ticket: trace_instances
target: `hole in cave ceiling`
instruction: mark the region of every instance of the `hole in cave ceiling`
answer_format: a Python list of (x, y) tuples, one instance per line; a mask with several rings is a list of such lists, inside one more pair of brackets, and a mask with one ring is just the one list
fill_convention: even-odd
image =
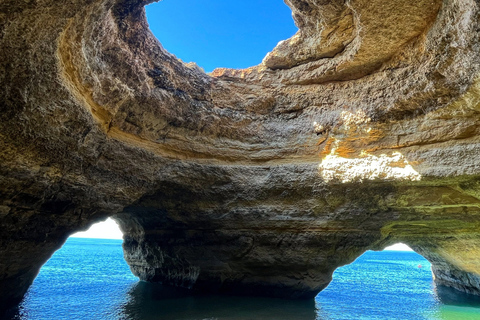
[(236, 1), (214, 0), (165, 0), (151, 4), (146, 7), (147, 19), (151, 30), (167, 51), (174, 54), (184, 62), (195, 62), (207, 72), (211, 72), (218, 67), (241, 69), (260, 64), (266, 54), (274, 48), (279, 41), (287, 39), (296, 33), (297, 29), (293, 21), (290, 8), (281, 0), (266, 0), (260, 1), (252, 0)]

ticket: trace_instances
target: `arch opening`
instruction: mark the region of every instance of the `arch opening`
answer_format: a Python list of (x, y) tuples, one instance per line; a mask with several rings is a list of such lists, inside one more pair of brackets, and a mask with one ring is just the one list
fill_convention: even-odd
[(238, 69), (243, 69), (260, 64), (267, 53), (275, 47), (278, 42), (289, 38), (295, 34), (298, 30), (293, 21), (290, 8), (281, 0), (255, 1), (251, 0), (231, 2), (219, 0), (200, 1), (184, 0), (167, 0), (146, 5), (147, 20), (153, 33), (167, 51), (174, 54), (184, 62), (194, 62), (208, 72), (220, 67)]
[(115, 239), (120, 240), (123, 238), (123, 234), (121, 230), (116, 221), (111, 218), (107, 218), (105, 221), (93, 224), (88, 230), (84, 231), (77, 232), (71, 235), (70, 238), (83, 238), (104, 239)]
[(425, 258), (411, 249), (407, 244), (397, 243), (387, 247), (381, 251), (367, 251), (350, 264), (339, 268), (334, 272), (332, 281), (329, 286), (317, 295), (316, 300), (317, 315), (322, 319), (338, 319), (338, 314), (342, 314), (342, 319), (467, 319), (469, 315), (476, 319), (480, 319), (480, 297), (464, 294), (452, 289), (435, 284), (431, 270), (432, 264)]
[(129, 290), (138, 283), (138, 278), (133, 275), (123, 257), (122, 242), (122, 232), (114, 220), (109, 217), (107, 220), (92, 225), (88, 230), (72, 234), (66, 241), (41, 268), (39, 273), (16, 310), (16, 314), (11, 318), (20, 320), (73, 318), (78, 319), (122, 319), (123, 307), (127, 303)]

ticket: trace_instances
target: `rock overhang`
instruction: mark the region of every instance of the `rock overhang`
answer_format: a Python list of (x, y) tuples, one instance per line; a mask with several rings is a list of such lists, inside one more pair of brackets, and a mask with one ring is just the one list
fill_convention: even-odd
[(480, 189), (478, 164), (480, 95), (479, 86), (479, 4), (474, 1), (288, 1), (300, 32), (274, 49), (259, 66), (243, 70), (220, 69), (209, 75), (180, 61), (164, 50), (148, 29), (142, 7), (152, 1), (98, 1), (59, 3), (38, 1), (33, 5), (8, 1), (0, 5), (1, 60), (3, 93), (0, 120), (2, 237), (1, 292), (8, 292), (1, 301), (10, 304), (20, 299), (43, 263), (73, 232), (109, 215), (117, 218), (125, 233), (125, 255), (134, 273), (144, 279), (201, 290), (294, 297), (310, 297), (327, 285), (335, 268), (353, 260), (367, 248), (376, 248), (402, 240), (432, 261), (438, 282), (478, 295), (476, 257)]

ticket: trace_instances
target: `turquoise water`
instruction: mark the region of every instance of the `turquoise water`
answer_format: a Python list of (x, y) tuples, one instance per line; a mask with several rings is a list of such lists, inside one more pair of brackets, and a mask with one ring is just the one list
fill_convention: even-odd
[(436, 288), (431, 278), (430, 263), (414, 252), (367, 252), (350, 265), (338, 269), (331, 284), (312, 301), (293, 301), (277, 299), (215, 296), (189, 296), (180, 290), (172, 290), (140, 281), (132, 275), (124, 260), (120, 240), (79, 239), (70, 238), (61, 250), (57, 251), (45, 265), (31, 287), (13, 319), (23, 320), (60, 319), (122, 319), (215, 320), (266, 319), (270, 320), (295, 319), (303, 320), (376, 319), (420, 319), (459, 320), (480, 319), (480, 298), (457, 294), (445, 288)]

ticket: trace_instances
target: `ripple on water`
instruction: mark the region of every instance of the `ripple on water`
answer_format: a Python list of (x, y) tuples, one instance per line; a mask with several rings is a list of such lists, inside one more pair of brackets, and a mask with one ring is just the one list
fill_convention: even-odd
[(13, 318), (18, 320), (95, 319), (147, 320), (152, 319), (198, 320), (203, 319), (230, 320), (260, 319), (273, 320), (293, 319), (297, 320), (380, 319), (426, 319), (439, 320), (480, 319), (480, 297), (459, 294), (447, 288), (436, 288), (431, 278), (430, 263), (414, 252), (367, 252), (351, 264), (338, 269), (334, 274), (332, 283), (313, 300), (295, 301), (277, 299), (202, 295), (190, 296), (184, 291), (139, 281), (133, 276), (124, 260), (120, 240), (77, 239), (71, 238), (44, 266)]

